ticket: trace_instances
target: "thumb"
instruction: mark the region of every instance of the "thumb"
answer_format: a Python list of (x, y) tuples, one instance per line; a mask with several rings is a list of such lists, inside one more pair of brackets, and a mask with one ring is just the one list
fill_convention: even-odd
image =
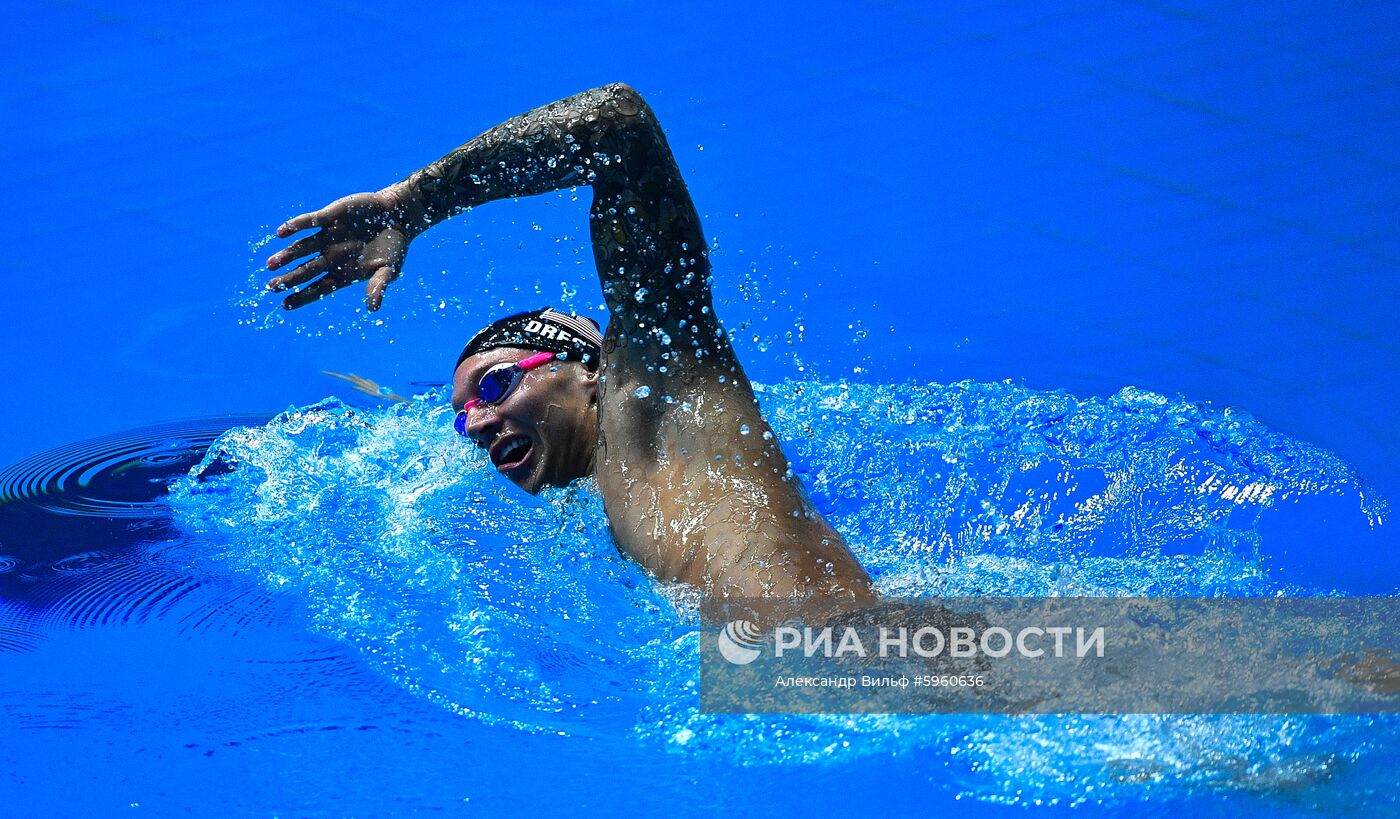
[(381, 307), (384, 293), (390, 284), (397, 276), (397, 272), (393, 267), (385, 265), (379, 268), (370, 278), (366, 287), (366, 307), (371, 312), (378, 311)]

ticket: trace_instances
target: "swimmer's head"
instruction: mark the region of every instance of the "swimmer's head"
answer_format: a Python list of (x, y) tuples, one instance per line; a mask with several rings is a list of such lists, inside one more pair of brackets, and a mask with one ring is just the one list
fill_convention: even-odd
[[(592, 473), (597, 439), (598, 370), (601, 356), (601, 335), (595, 322), (546, 308), (502, 318), (477, 333), (460, 354), (453, 379), (453, 406), (459, 411), (467, 407), (458, 429), (489, 454), (492, 466), (527, 492), (534, 493), (544, 486), (561, 486)], [(542, 351), (556, 354), (554, 359), (522, 371), (510, 366), (525, 363)], [(490, 380), (483, 390), (483, 376)]]
[(510, 347), (558, 353), (566, 359), (580, 362), (596, 371), (600, 360), (602, 339), (599, 327), (592, 319), (563, 313), (547, 307), (539, 310), (522, 312), (501, 318), (476, 333), (463, 349), (456, 362), (459, 367), (468, 357), (497, 348)]

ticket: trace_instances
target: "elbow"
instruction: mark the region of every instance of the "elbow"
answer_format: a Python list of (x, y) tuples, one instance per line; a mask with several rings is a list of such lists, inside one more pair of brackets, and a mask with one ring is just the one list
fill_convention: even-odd
[(642, 106), (646, 105), (645, 101), (639, 92), (633, 87), (626, 83), (618, 82), (610, 84), (604, 87), (608, 93), (615, 101), (624, 102), (629, 102), (635, 105)]
[(604, 87), (609, 106), (622, 121), (631, 123), (654, 118), (650, 108), (640, 93), (627, 83), (614, 83)]
[(661, 140), (660, 128), (654, 113), (638, 91), (626, 83), (613, 83), (594, 90), (598, 114), (604, 125), (604, 140), (613, 143), (618, 154), (639, 146), (653, 144)]
[[(594, 90), (596, 124), (594, 132), (599, 146), (605, 146), (608, 153), (620, 155), (627, 154), (640, 158), (659, 145), (664, 146), (665, 142), (657, 117), (638, 91), (626, 83), (614, 83)], [(600, 174), (614, 174), (623, 172), (622, 165), (612, 165), (593, 169)]]

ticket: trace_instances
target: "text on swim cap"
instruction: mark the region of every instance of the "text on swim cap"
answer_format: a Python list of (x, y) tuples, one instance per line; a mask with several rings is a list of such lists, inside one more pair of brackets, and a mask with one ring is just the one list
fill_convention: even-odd
[(542, 336), (547, 339), (555, 339), (562, 342), (575, 340), (575, 337), (566, 330), (551, 324), (547, 324), (538, 320), (530, 320), (525, 327), (525, 332)]

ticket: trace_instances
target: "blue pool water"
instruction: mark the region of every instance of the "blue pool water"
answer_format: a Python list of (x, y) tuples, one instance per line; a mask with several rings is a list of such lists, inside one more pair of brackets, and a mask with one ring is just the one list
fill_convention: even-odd
[[(28, 533), (26, 547), (1, 576), (0, 636), (9, 655), (6, 747), (25, 747), (29, 798), (62, 784), (56, 804), (110, 812), (119, 793), (163, 810), (192, 798), (207, 811), (366, 813), (471, 804), (490, 813), (568, 805), (658, 810), (689, 793), (698, 814), (731, 804), (801, 807), (976, 804), (1111, 808), (1157, 803), (1270, 815), (1294, 809), (1394, 810), (1395, 795), (1375, 787), (1397, 764), (1396, 718), (1367, 716), (780, 717), (703, 715), (696, 697), (699, 631), (694, 599), (654, 584), (611, 546), (598, 496), (587, 484), (530, 499), (502, 483), (473, 450), (442, 434), (451, 417), (442, 394), (403, 406), (364, 410), (333, 399), (215, 436), (228, 421), (158, 427), (32, 459), (4, 474), (6, 529)], [(1295, 565), (1296, 523), (1327, 515), (1337, 536), (1367, 544), (1386, 508), (1336, 456), (1270, 431), (1248, 417), (1132, 390), (1089, 401), (1002, 384), (896, 388), (844, 383), (790, 382), (761, 389), (765, 409), (817, 503), (852, 542), (883, 593), (906, 596), (1013, 595), (1238, 596), (1333, 593), (1308, 566)], [(748, 779), (801, 781), (799, 792), (752, 794)], [(247, 776), (311, 777), (249, 795)], [(62, 762), (76, 741), (102, 750), (101, 761)], [(41, 564), (76, 540), (98, 548)], [(75, 795), (74, 780), (96, 776), (108, 787)], [(413, 781), (404, 782), (363, 766), (393, 765)], [(640, 793), (626, 783), (636, 776), (658, 783)]]
[[(586, 87), (622, 79), (643, 90), (663, 120), (713, 241), (718, 306), (796, 471), (887, 593), (905, 595), (1161, 595), (1396, 594), (1400, 565), (1391, 504), (1400, 495), (1397, 313), (1400, 242), (1394, 9), (1082, 2), (1042, 10), (891, 3), (766, 9), (722, 2), (680, 11), (622, 2), (547, 10), (311, 5), (184, 8), (46, 3), (25, 9), (5, 50), (0, 143), (11, 230), (0, 375), (12, 390), (0, 449), (0, 597), (0, 814), (376, 815), (468, 811), (496, 815), (578, 807), (619, 815), (924, 811), (1275, 815), (1396, 813), (1397, 720), (1393, 716), (733, 717), (698, 713), (695, 600), (656, 585), (612, 548), (596, 493), (585, 484), (530, 500), (503, 483), (452, 436), (440, 391), (462, 337), (499, 311), (553, 303), (603, 318), (579, 201), (565, 194), (485, 207), (418, 240), (383, 312), (364, 316), (352, 294), (288, 315), (257, 292), (271, 225), (338, 195), (391, 182), (505, 116)], [(322, 370), (365, 374), (416, 400), (392, 405), (351, 391)]]

